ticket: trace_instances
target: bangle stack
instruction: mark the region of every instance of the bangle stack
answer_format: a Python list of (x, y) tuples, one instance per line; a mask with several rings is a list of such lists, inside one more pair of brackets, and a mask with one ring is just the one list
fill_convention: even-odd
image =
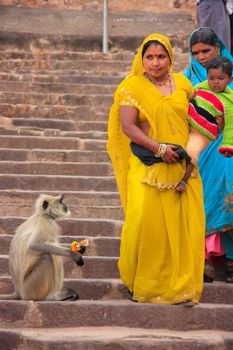
[(157, 158), (162, 158), (166, 152), (167, 148), (167, 145), (162, 143), (158, 145), (160, 146), (159, 147), (157, 153), (154, 153), (154, 156)]

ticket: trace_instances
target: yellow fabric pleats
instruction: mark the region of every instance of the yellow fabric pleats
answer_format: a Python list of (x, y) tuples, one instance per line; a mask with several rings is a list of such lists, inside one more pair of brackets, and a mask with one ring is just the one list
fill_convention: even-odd
[[(149, 137), (159, 142), (166, 142), (178, 144), (185, 148), (189, 137), (188, 99), (192, 94), (192, 88), (189, 82), (182, 74), (172, 73), (175, 86), (175, 90), (170, 96), (163, 96), (157, 88), (143, 76), (142, 61), (140, 57), (142, 47), (140, 47), (134, 61), (132, 71), (129, 75), (119, 86), (114, 97), (114, 103), (111, 109), (108, 130), (108, 150), (113, 166), (125, 216), (121, 240), (119, 267), (120, 275), (125, 285), (134, 294), (134, 299), (142, 302), (165, 303), (177, 303), (188, 299), (199, 300), (203, 285), (205, 220), (203, 203), (202, 184), (196, 167), (194, 176), (189, 179), (186, 192), (181, 194), (175, 188), (178, 182), (182, 179), (185, 169), (185, 162), (172, 164), (159, 163), (151, 166), (147, 166), (131, 153), (128, 137), (122, 132), (120, 118), (120, 107), (125, 105), (136, 107), (149, 123), (151, 127)], [(167, 45), (167, 50), (171, 55), (171, 48), (167, 38), (158, 34), (152, 34), (145, 41), (155, 37)]]
[(134, 292), (134, 299), (142, 302), (163, 303), (175, 303), (190, 299), (198, 302), (201, 294), (203, 284), (204, 252), (204, 220), (202, 198), (202, 187), (200, 179), (194, 178), (190, 179), (187, 192), (182, 194), (173, 189), (162, 191), (152, 186), (142, 185), (141, 180), (145, 167), (134, 155), (130, 159), (130, 167), (128, 175), (128, 203), (124, 226), (122, 232), (119, 265), (119, 269), (122, 280), (129, 290)]

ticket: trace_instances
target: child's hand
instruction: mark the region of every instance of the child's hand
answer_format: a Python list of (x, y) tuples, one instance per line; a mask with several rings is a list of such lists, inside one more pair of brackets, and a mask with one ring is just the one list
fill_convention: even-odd
[(225, 125), (224, 120), (224, 116), (219, 116), (221, 117), (216, 118), (216, 120), (218, 127), (218, 131), (222, 130), (224, 127), (224, 123)]
[(223, 153), (224, 158), (225, 157), (232, 157), (233, 155), (233, 153), (226, 151)]

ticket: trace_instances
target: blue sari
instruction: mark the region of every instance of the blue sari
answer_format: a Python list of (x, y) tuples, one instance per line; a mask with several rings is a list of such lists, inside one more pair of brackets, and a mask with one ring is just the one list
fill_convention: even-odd
[[(218, 152), (218, 148), (222, 142), (222, 133), (221, 133), (216, 141), (210, 143), (206, 149), (200, 154), (198, 165), (203, 183), (204, 191), (204, 199), (206, 219), (206, 236), (216, 233), (225, 233), (221, 235), (226, 257), (233, 260), (233, 242), (232, 235), (228, 232), (233, 230), (233, 205), (232, 201), (233, 195), (233, 158), (226, 158)], [(190, 66), (186, 70), (184, 74), (191, 82), (193, 86), (207, 79), (207, 71), (200, 63), (191, 56)], [(218, 38), (218, 42), (220, 46), (220, 55), (228, 58), (233, 64), (233, 58), (222, 41)], [(233, 80), (229, 86), (233, 89)]]

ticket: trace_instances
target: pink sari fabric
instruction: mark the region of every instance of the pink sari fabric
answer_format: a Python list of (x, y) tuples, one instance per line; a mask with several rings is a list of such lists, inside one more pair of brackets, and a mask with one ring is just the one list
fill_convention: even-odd
[(208, 260), (210, 257), (215, 256), (221, 256), (225, 254), (223, 244), (222, 246), (221, 238), (221, 234), (219, 233), (215, 233), (208, 236), (206, 237), (205, 244), (205, 258)]

